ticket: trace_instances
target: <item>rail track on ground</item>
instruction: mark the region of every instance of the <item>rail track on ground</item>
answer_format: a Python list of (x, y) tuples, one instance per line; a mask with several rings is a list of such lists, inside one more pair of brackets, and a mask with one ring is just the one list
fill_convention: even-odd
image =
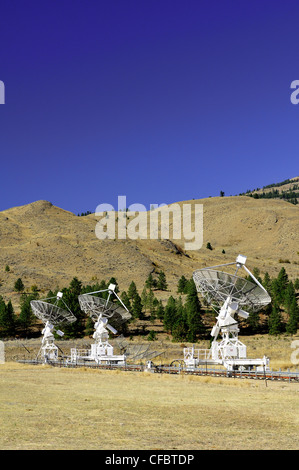
[[(88, 361), (72, 362), (63, 359), (56, 361), (48, 361), (46, 364), (56, 367), (63, 368), (88, 368), (100, 370), (113, 370), (137, 372), (146, 372), (162, 374), (179, 374), (199, 376), (220, 377), (224, 377), (238, 379), (245, 379), (275, 381), (299, 382), (299, 371), (274, 371), (270, 370), (259, 371), (237, 370), (229, 371), (225, 369), (221, 369), (205, 367), (190, 368), (165, 365), (157, 365), (153, 364), (149, 367), (143, 364), (127, 364), (123, 365), (109, 364), (101, 364), (93, 363)], [(45, 364), (43, 361), (37, 360), (20, 359), (16, 361), (22, 363), (40, 365)]]

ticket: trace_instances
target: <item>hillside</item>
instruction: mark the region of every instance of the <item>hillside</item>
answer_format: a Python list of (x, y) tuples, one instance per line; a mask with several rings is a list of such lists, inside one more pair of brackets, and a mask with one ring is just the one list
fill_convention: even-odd
[[(245, 196), (218, 197), (185, 202), (203, 204), (204, 216), (203, 246), (200, 250), (184, 252), (184, 240), (99, 240), (95, 235), (96, 218), (94, 214), (81, 217), (57, 207), (46, 201), (37, 201), (27, 205), (13, 208), (0, 212), (0, 237), (1, 243), (0, 264), (1, 294), (5, 298), (19, 296), (13, 290), (16, 279), (21, 277), (27, 291), (35, 284), (46, 293), (51, 288), (68, 286), (73, 277), (77, 276), (85, 284), (98, 280), (108, 280), (113, 276), (117, 278), (121, 290), (125, 290), (133, 279), (136, 283), (137, 287), (141, 289), (148, 274), (162, 269), (166, 274), (170, 292), (175, 292), (179, 278), (183, 275), (190, 278), (194, 270), (202, 267), (234, 261), (239, 252), (248, 256), (248, 268), (258, 267), (263, 274), (266, 270), (275, 277), (284, 265), (291, 279), (299, 276), (299, 207), (281, 200), (269, 199), (256, 199)], [(213, 246), (212, 251), (206, 248), (208, 241)], [(10, 268), (9, 273), (5, 269), (7, 264)], [(165, 298), (169, 297), (169, 292), (165, 293)]]
[(283, 181), (279, 183), (275, 183), (267, 185), (262, 188), (257, 188), (253, 190), (247, 190), (247, 192), (242, 194), (243, 195), (251, 196), (255, 198), (262, 198), (281, 199), (285, 200), (294, 204), (298, 204), (299, 200), (299, 177), (295, 177)]

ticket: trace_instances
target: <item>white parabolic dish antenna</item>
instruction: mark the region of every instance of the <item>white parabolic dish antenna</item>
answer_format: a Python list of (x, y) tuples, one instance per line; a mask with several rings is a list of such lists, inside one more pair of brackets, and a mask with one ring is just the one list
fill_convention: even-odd
[[(193, 277), (197, 290), (211, 307), (218, 312), (217, 321), (211, 332), (213, 339), (211, 350), (213, 359), (222, 363), (231, 365), (234, 361), (234, 367), (238, 364), (243, 366), (254, 364), (251, 360), (246, 360), (246, 346), (238, 340), (238, 323), (234, 315), (247, 319), (249, 316), (249, 312), (256, 312), (260, 310), (271, 302), (271, 298), (265, 289), (249, 270), (245, 265), (246, 261), (246, 257), (242, 255), (238, 255), (235, 262), (210, 267), (198, 270), (193, 273)], [(237, 273), (242, 268), (250, 275), (251, 280), (238, 276)], [(221, 270), (222, 267), (236, 266), (234, 272), (230, 274)], [(255, 360), (255, 365), (266, 365), (265, 359), (261, 360)], [(216, 341), (220, 332), (222, 336), (222, 342)]]
[[(116, 286), (115, 284), (110, 284), (107, 289), (100, 290), (80, 295), (78, 297), (81, 310), (85, 312), (94, 322), (95, 329), (93, 336), (95, 343), (91, 345), (91, 350), (88, 354), (87, 359), (94, 360), (98, 363), (102, 363), (102, 361), (109, 361), (115, 363), (123, 363), (125, 359), (125, 355), (117, 356), (113, 355), (113, 347), (108, 343), (109, 334), (108, 330), (115, 334), (117, 333), (116, 327), (117, 328), (132, 317), (127, 308), (115, 292)], [(102, 294), (104, 293), (108, 293), (108, 298), (99, 297), (93, 294)], [(74, 348), (73, 357), (76, 358), (80, 358), (81, 354), (76, 352)], [(110, 298), (112, 294), (117, 298), (119, 303), (111, 301)]]
[[(116, 285), (110, 284), (108, 288), (103, 290), (93, 292), (85, 294), (79, 295), (78, 300), (79, 300), (80, 308), (87, 314), (95, 321), (98, 321), (99, 317), (109, 319), (109, 321), (115, 328), (127, 321), (131, 318), (131, 314), (118, 296), (115, 292)], [(102, 293), (104, 292), (108, 292), (108, 299), (107, 299), (93, 295), (92, 294)], [(110, 301), (110, 297), (112, 293), (116, 296), (120, 303), (120, 304)]]
[(64, 309), (54, 304), (48, 303), (44, 301), (49, 299), (43, 300), (34, 300), (30, 302), (31, 307), (34, 314), (44, 323), (49, 322), (53, 325), (57, 325), (61, 323), (71, 323), (77, 320), (71, 311)]
[[(208, 304), (214, 308), (218, 308), (226, 301), (229, 296), (230, 302), (234, 302), (238, 303), (239, 307), (244, 307), (251, 311), (258, 311), (271, 302), (271, 298), (264, 288), (247, 268), (245, 265), (246, 257), (239, 255), (236, 262), (205, 268), (198, 270), (193, 273), (193, 278), (198, 290), (206, 300)], [(237, 276), (237, 272), (242, 266), (254, 281), (252, 282), (247, 279)], [(215, 269), (218, 268), (236, 265), (236, 271), (231, 274)]]
[[(76, 321), (76, 318), (62, 299), (63, 294), (59, 291), (56, 296), (41, 300), (31, 300), (30, 305), (35, 316), (43, 322), (45, 326), (42, 332), (43, 336), (41, 349), (38, 355), (42, 352), (42, 356), (45, 361), (50, 360), (57, 360), (58, 356), (58, 348), (54, 343), (54, 337), (53, 332), (56, 332), (59, 336), (63, 336), (65, 334), (60, 330), (55, 328), (55, 326), (64, 323), (72, 323)], [(65, 307), (64, 309), (57, 305), (59, 301), (62, 301)], [(54, 304), (46, 301), (56, 299)]]

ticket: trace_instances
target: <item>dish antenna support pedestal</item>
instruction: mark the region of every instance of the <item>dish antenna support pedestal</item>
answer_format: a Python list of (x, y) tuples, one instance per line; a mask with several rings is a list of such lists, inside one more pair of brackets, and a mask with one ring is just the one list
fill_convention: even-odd
[(55, 339), (53, 333), (54, 330), (61, 337), (65, 334), (59, 330), (55, 330), (53, 325), (49, 322), (45, 322), (47, 323), (42, 331), (43, 336), (42, 341), (42, 345), (38, 354), (37, 357), (38, 358), (40, 354), (44, 361), (44, 362), (53, 361), (58, 361), (58, 348), (55, 344)]

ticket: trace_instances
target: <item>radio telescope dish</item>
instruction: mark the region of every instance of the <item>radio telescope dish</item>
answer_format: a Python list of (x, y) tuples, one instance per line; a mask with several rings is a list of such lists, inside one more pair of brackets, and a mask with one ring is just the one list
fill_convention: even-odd
[(56, 325), (64, 322), (69, 323), (76, 321), (76, 318), (71, 311), (62, 308), (54, 304), (48, 303), (44, 301), (40, 300), (34, 300), (30, 302), (33, 313), (45, 324), (48, 320), (51, 324)]
[[(246, 257), (240, 254), (234, 262), (211, 267), (198, 270), (193, 272), (193, 277), (197, 290), (211, 307), (215, 310), (219, 312), (216, 323), (212, 329), (211, 334), (214, 338), (212, 343), (211, 352), (213, 360), (224, 364), (228, 367), (251, 367), (253, 363), (246, 359), (246, 346), (238, 340), (238, 323), (234, 315), (246, 319), (249, 317), (249, 313), (242, 308), (245, 308), (251, 312), (256, 312), (260, 310), (271, 302), (271, 298), (265, 289), (249, 270), (245, 265), (246, 261)], [(237, 273), (242, 268), (250, 275), (251, 280), (238, 276)], [(224, 272), (219, 268), (235, 266), (235, 270), (231, 273)], [(261, 365), (266, 365), (266, 360), (256, 360), (255, 363)], [(220, 343), (216, 341), (220, 332), (223, 338)]]
[(88, 294), (83, 294), (78, 297), (80, 306), (82, 310), (92, 318), (92, 320), (96, 321), (100, 315), (107, 318), (112, 322), (114, 326), (118, 326), (131, 318), (131, 315), (128, 310), (120, 305), (100, 297), (98, 297)]
[[(95, 329), (93, 336), (95, 343), (91, 345), (91, 351), (88, 355), (88, 359), (94, 360), (98, 363), (102, 363), (103, 361), (113, 363), (124, 363), (125, 359), (125, 355), (117, 356), (113, 355), (113, 347), (108, 343), (109, 334), (107, 330), (110, 330), (113, 334), (117, 334), (117, 328), (126, 321), (130, 319), (131, 315), (127, 308), (115, 292), (116, 285), (110, 284), (108, 289), (101, 290), (79, 295), (78, 298), (81, 310), (91, 317), (91, 318), (95, 323)], [(108, 298), (106, 299), (92, 294), (104, 293), (102, 292), (108, 292)], [(111, 302), (110, 298), (113, 293), (120, 303)], [(79, 358), (78, 354), (74, 352), (76, 358)]]
[[(73, 323), (77, 319), (62, 299), (63, 294), (59, 291), (56, 297), (52, 297), (42, 300), (31, 300), (30, 305), (35, 316), (43, 322), (45, 326), (42, 332), (43, 336), (42, 341), (42, 345), (37, 357), (41, 354), (44, 361), (46, 362), (49, 360), (56, 361), (58, 358), (58, 348), (54, 343), (54, 337), (53, 332), (55, 332), (61, 337), (65, 334), (60, 330), (55, 328), (56, 325), (63, 323)], [(65, 308), (62, 308), (56, 304), (60, 301), (64, 304)], [(51, 300), (55, 298), (55, 303), (46, 302), (47, 300)]]
[(216, 308), (220, 305), (230, 296), (233, 302), (237, 302), (240, 306), (248, 308), (251, 311), (257, 311), (259, 310), (271, 302), (271, 298), (264, 289), (250, 281), (232, 274), (226, 273), (210, 268), (197, 271), (193, 274), (193, 278), (196, 285), (197, 289), (211, 306)]
[[(131, 315), (127, 308), (121, 300), (117, 295), (115, 291), (116, 285), (110, 284), (108, 288), (103, 290), (93, 292), (85, 294), (79, 295), (78, 299), (81, 309), (93, 319), (91, 320), (97, 321), (100, 316), (104, 318), (108, 318), (111, 324), (115, 327), (117, 327), (131, 318)], [(104, 299), (104, 298), (93, 295), (92, 294), (102, 293), (103, 292), (108, 292), (108, 299)], [(110, 297), (112, 293), (116, 296), (120, 303), (120, 304), (110, 301)]]
[[(238, 305), (247, 308), (254, 313), (270, 303), (271, 299), (268, 293), (247, 268), (245, 265), (246, 257), (239, 258), (245, 262), (238, 262), (239, 256), (235, 263), (229, 263), (212, 267), (200, 269), (193, 273), (193, 279), (196, 285), (198, 291), (212, 308), (219, 308), (230, 296), (230, 302), (238, 303)], [(237, 276), (237, 272), (242, 266), (250, 276), (254, 282), (248, 280)], [(231, 274), (215, 269), (220, 267), (236, 265), (236, 271)]]

